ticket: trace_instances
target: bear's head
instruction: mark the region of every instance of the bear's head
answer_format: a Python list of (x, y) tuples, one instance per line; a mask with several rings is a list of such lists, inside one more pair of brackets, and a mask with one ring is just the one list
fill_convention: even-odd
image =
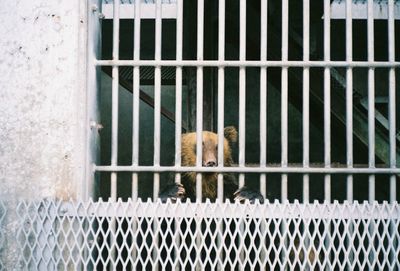
[[(214, 167), (218, 166), (218, 135), (215, 133), (207, 131), (203, 131), (202, 146), (202, 166), (207, 167)], [(182, 135), (181, 162), (182, 166), (196, 166), (196, 132), (184, 134)], [(231, 144), (237, 141), (237, 132), (234, 126), (229, 126), (224, 129), (224, 166), (231, 166), (232, 164)], [(211, 199), (215, 199), (217, 195), (217, 184), (218, 174), (214, 172), (203, 174), (202, 189), (202, 196)], [(196, 172), (187, 172), (183, 174), (186, 184), (185, 188), (187, 193), (195, 195)]]
[[(202, 150), (202, 166), (207, 167), (214, 167), (218, 166), (218, 135), (215, 133), (207, 131), (203, 131)], [(182, 134), (182, 151), (181, 155), (182, 159), (182, 166), (196, 166), (196, 134), (194, 131), (193, 133)], [(237, 133), (236, 128), (232, 126), (224, 127), (224, 166), (230, 166), (232, 163), (231, 144), (237, 142)]]

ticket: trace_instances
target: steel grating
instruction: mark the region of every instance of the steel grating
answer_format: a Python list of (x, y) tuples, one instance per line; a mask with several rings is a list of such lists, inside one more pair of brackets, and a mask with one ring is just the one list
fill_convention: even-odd
[(158, 268), (162, 270), (183, 269), (192, 270), (196, 268), (201, 270), (230, 269), (281, 270), (285, 268), (292, 270), (312, 269), (345, 270), (399, 270), (400, 245), (400, 207), (398, 203), (337, 203), (319, 203), (315, 202), (310, 204), (269, 202), (262, 204), (212, 203), (170, 203), (133, 201), (123, 202), (63, 202), (46, 200), (38, 202), (21, 202), (16, 210), (20, 225), (16, 229), (16, 237), (20, 252), (19, 264), (27, 270), (151, 270)]

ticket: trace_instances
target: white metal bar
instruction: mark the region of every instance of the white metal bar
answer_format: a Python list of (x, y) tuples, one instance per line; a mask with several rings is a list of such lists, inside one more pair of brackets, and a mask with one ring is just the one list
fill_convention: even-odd
[[(309, 68), (303, 68), (303, 167), (309, 167), (309, 120), (310, 122), (309, 113)], [(303, 3), (303, 61), (309, 61), (310, 35), (310, 5), (309, 0), (304, 0)], [(303, 177), (303, 202), (309, 202), (309, 175), (306, 173)]]
[(132, 60), (95, 60), (94, 64), (98, 66), (175, 66), (198, 67), (321, 67), (325, 68), (335, 67), (344, 68), (348, 67), (359, 68), (367, 68), (371, 67), (376, 68), (396, 68), (400, 67), (400, 61), (375, 61), (371, 62), (367, 61), (305, 61), (289, 60), (285, 61), (281, 60), (268, 60), (264, 61), (252, 60), (225, 60), (221, 61), (217, 60), (184, 60), (180, 61), (174, 60), (162, 60), (158, 61), (154, 60), (142, 60), (138, 61)]
[[(288, 67), (282, 67), (281, 74), (281, 167), (286, 168), (288, 164)], [(282, 0), (282, 22), (281, 37), (282, 41), (281, 58), (282, 61), (288, 61), (288, 37), (289, 29), (288, 25), (289, 15), (289, 0)], [(282, 238), (284, 247), (283, 253), (279, 256), (283, 264), (284, 265), (280, 267), (287, 269), (288, 252), (284, 251), (288, 248), (288, 238), (287, 234), (288, 230), (288, 223), (283, 222), (280, 227), (280, 233), (282, 234)], [(288, 176), (286, 172), (281, 175), (281, 201), (282, 203), (288, 200)]]
[[(346, 68), (346, 147), (346, 158), (347, 166), (351, 168), (353, 167), (353, 71), (351, 67)], [(346, 3), (346, 61), (352, 61), (352, 40), (352, 9), (351, 0)], [(346, 186), (347, 200), (352, 201), (353, 199), (353, 175), (347, 175)]]
[[(239, 160), (238, 158), (239, 167), (244, 167), (245, 165), (246, 126), (246, 67), (240, 67), (239, 70)], [(239, 60), (243, 61), (246, 60), (246, 0), (240, 0), (239, 39)], [(244, 237), (237, 239), (239, 250), (239, 269), (242, 270), (245, 268), (243, 263), (245, 258), (244, 243)], [(245, 185), (245, 174), (241, 173), (239, 176), (239, 189)], [(239, 224), (240, 235), (243, 235), (245, 226), (242, 220)]]
[[(331, 108), (330, 85), (330, 68), (325, 66), (324, 71), (324, 159), (325, 167), (331, 167), (331, 116), (330, 112)], [(331, 33), (330, 18), (330, 0), (324, 0), (324, 61), (330, 61), (330, 44), (331, 40), (330, 37)], [(324, 197), (326, 201), (330, 201), (331, 195), (331, 176), (327, 174), (324, 178), (324, 188), (325, 190)]]
[[(218, 133), (218, 168), (224, 167), (224, 143), (225, 139), (224, 134), (224, 94), (225, 82), (224, 67), (218, 67), (218, 88), (217, 107), (218, 121), (217, 125)], [(218, 10), (218, 60), (222, 62), (225, 58), (225, 0), (220, 0)], [(217, 241), (217, 246), (219, 249), (217, 256), (219, 264), (217, 266), (217, 270), (224, 270), (223, 262), (224, 256), (222, 249), (223, 243), (222, 237), (218, 234)], [(224, 197), (223, 174), (218, 174), (217, 183), (217, 201), (222, 204)], [(222, 220), (218, 220), (218, 222), (216, 225), (217, 229), (221, 234), (224, 228), (224, 224)]]
[[(119, 91), (119, 66), (112, 66), (112, 117), (111, 148), (111, 165), (115, 167), (118, 163), (118, 119)], [(119, 10), (120, 1), (115, 1), (113, 7), (113, 12), (114, 16), (113, 21), (113, 49), (112, 54), (113, 60), (119, 60), (119, 33), (120, 29)], [(109, 267), (108, 265), (109, 270), (113, 270), (115, 268), (116, 250), (116, 240), (115, 236), (116, 228), (116, 219), (111, 219), (109, 226), (111, 230), (110, 233), (110, 253), (111, 259)], [(115, 202), (117, 198), (117, 173), (112, 171), (111, 176), (111, 184), (110, 199)]]
[[(161, 67), (156, 65), (154, 73), (154, 156), (153, 163), (156, 167), (160, 165), (160, 137), (161, 115)], [(161, 37), (162, 33), (162, 29), (161, 0), (156, 0), (156, 5), (155, 38), (155, 60), (161, 60), (161, 44), (162, 40)], [(153, 197), (155, 201), (158, 197), (160, 186), (160, 178), (159, 173), (154, 173), (153, 188)]]
[[(135, 202), (130, 201), (117, 203), (111, 202), (94, 202), (90, 203), (90, 208), (86, 209), (81, 206), (88, 206), (82, 202), (63, 202), (61, 206), (65, 211), (65, 217), (77, 217), (94, 216), (97, 218), (112, 216), (117, 217), (134, 217), (185, 218), (192, 218), (196, 217), (205, 218), (243, 218), (243, 215), (249, 214), (253, 218), (261, 218), (278, 219), (278, 221), (270, 221), (279, 225), (281, 218), (294, 219), (336, 219), (392, 219), (396, 220), (400, 219), (399, 203), (391, 203), (385, 202), (381, 203), (375, 202), (372, 204), (366, 201), (360, 202), (355, 201), (351, 203), (346, 201), (342, 203), (335, 200), (331, 203), (318, 203), (318, 202), (303, 204), (296, 200), (292, 203), (287, 202), (281, 203), (277, 201), (271, 202), (267, 201), (263, 205), (228, 203), (216, 203), (222, 208), (209, 208), (215, 207), (215, 203), (199, 203), (187, 202), (174, 205), (174, 208), (157, 200), (156, 203), (139, 200)], [(43, 203), (41, 202), (29, 202), (30, 207)], [(32, 208), (23, 209), (22, 212), (32, 210)], [(103, 212), (110, 205), (109, 211)], [(187, 211), (196, 210), (196, 213)], [(27, 218), (24, 215), (22, 219)], [(382, 231), (381, 234), (387, 234)]]
[[(390, 168), (396, 168), (397, 161), (396, 160), (396, 83), (395, 72), (394, 68), (390, 68), (389, 73), (389, 106), (388, 110), (389, 114), (389, 128), (390, 160)], [(389, 62), (395, 60), (395, 35), (394, 12), (394, 0), (388, 0), (388, 46)], [(391, 174), (390, 179), (390, 201), (395, 203), (396, 199), (396, 176)]]
[[(196, 166), (201, 168), (202, 162), (202, 148), (203, 116), (203, 68), (199, 66), (197, 68), (196, 85), (197, 83), (196, 108)], [(197, 10), (197, 61), (201, 62), (203, 59), (204, 32), (204, 0), (199, 0)], [(196, 177), (196, 200), (201, 202), (202, 198), (202, 177), (199, 172)]]
[[(218, 163), (218, 167), (224, 167), (224, 87), (225, 89), (224, 67), (218, 67), (218, 116)], [(218, 33), (218, 60), (222, 62), (225, 58), (225, 0), (219, 0)], [(218, 187), (217, 189), (218, 193), (217, 197), (220, 202), (224, 201), (223, 200), (223, 175), (218, 173)]]
[[(161, 125), (161, 66), (155, 66), (154, 75), (154, 156), (153, 163), (156, 167), (160, 165)], [(155, 61), (161, 61), (162, 37), (162, 5), (161, 0), (156, 0), (155, 21)], [(153, 242), (155, 243), (155, 247), (152, 252), (153, 266), (152, 270), (158, 270), (159, 267), (157, 259), (158, 255), (158, 244), (159, 236), (157, 235), (158, 229), (160, 225), (159, 221), (155, 219), (152, 224), (152, 228), (155, 235)], [(154, 171), (153, 186), (153, 200), (157, 201), (160, 190), (160, 173)]]
[[(176, 86), (175, 109), (175, 166), (181, 166), (181, 155), (182, 117), (182, 67), (178, 66), (176, 68)], [(183, 0), (177, 0), (176, 15), (177, 16), (176, 23), (176, 60), (182, 60), (183, 42)], [(175, 256), (174, 263), (174, 270), (179, 270), (179, 265), (178, 261), (179, 257), (179, 252), (178, 248), (181, 244), (181, 238), (179, 234), (179, 230), (180, 225), (177, 220), (174, 222), (175, 228), (174, 240), (176, 245), (174, 252)], [(175, 173), (175, 183), (181, 183), (181, 173)]]
[[(132, 147), (132, 166), (138, 166), (139, 160), (139, 114), (139, 110), (140, 102), (139, 104), (140, 88), (140, 66), (134, 66), (133, 69), (133, 129), (132, 134), (133, 138)], [(138, 3), (135, 7), (134, 33), (134, 48), (133, 57), (135, 61), (140, 61), (140, 40), (141, 18), (141, 5), (139, 0)], [(138, 198), (138, 174), (133, 172), (132, 177), (132, 199), (135, 200)]]
[[(246, 114), (246, 72), (245, 67), (240, 67), (239, 70), (239, 162), (239, 166), (245, 166), (245, 148)], [(240, 0), (240, 23), (239, 53), (239, 57), (240, 61), (246, 61), (246, 0)], [(239, 174), (239, 187), (244, 186), (245, 178), (244, 174)]]
[(296, 173), (301, 174), (310, 173), (333, 174), (331, 173), (346, 174), (344, 173), (353, 174), (400, 174), (400, 168), (390, 168), (392, 167), (383, 168), (353, 167), (355, 168), (341, 167), (312, 167), (306, 168), (302, 166), (290, 166), (286, 167), (276, 166), (268, 166), (264, 168), (258, 167), (239, 167), (235, 166), (229, 167), (225, 167), (220, 169), (203, 167), (201, 166), (186, 167), (166, 166), (139, 166), (135, 167), (129, 166), (104, 166), (94, 165), (93, 170), (101, 172), (133, 172), (131, 171), (144, 172), (199, 172), (203, 173), (210, 172), (216, 172), (227, 173), (231, 172), (246, 173)]
[[(282, 167), (287, 167), (288, 163), (288, 67), (282, 67), (281, 76), (281, 150), (282, 154), (281, 161)], [(288, 61), (288, 27), (289, 11), (288, 0), (283, 0), (282, 3), (282, 51), (281, 49), (282, 58), (281, 56), (282, 61)], [(281, 179), (281, 202), (287, 200), (288, 190), (288, 178), (287, 174), (282, 174)]]
[[(140, 94), (140, 66), (134, 66), (133, 69), (133, 107), (132, 111), (133, 115), (132, 140), (132, 166), (134, 167), (139, 165), (139, 128), (140, 124), (139, 119), (140, 109), (139, 111), (140, 104), (139, 100)], [(140, 60), (140, 49), (141, 15), (141, 4), (139, 0), (135, 6), (134, 33), (134, 45), (133, 58), (136, 62)], [(138, 198), (138, 173), (134, 172), (132, 175), (132, 186), (131, 190), (132, 196), (132, 201), (135, 202)], [(133, 246), (131, 253), (133, 259), (132, 265), (132, 269), (136, 269), (137, 267), (135, 263), (138, 255), (138, 250)], [(138, 225), (137, 221), (133, 221), (132, 226), (132, 231), (136, 233)]]
[[(181, 166), (181, 138), (182, 116), (182, 67), (178, 66), (176, 68), (176, 86), (175, 109), (175, 166)], [(177, 0), (177, 10), (176, 33), (176, 60), (180, 61), (182, 60), (183, 42), (183, 0)], [(176, 172), (175, 177), (175, 183), (181, 183), (181, 174)]]
[[(267, 162), (267, 71), (266, 67), (260, 67), (260, 167), (265, 167)], [(268, 4), (266, 0), (261, 0), (261, 20), (260, 55), (260, 61), (267, 61), (267, 24), (268, 8)], [(260, 174), (260, 192), (266, 199), (266, 174)]]
[[(369, 168), (375, 168), (375, 85), (375, 76), (373, 68), (369, 68), (368, 71), (368, 152)], [(368, 57), (368, 61), (374, 60), (374, 27), (373, 0), (368, 0), (367, 5), (367, 27)], [(369, 175), (369, 202), (373, 203), (375, 199), (375, 175)], [(375, 251), (373, 250), (369, 253), (368, 258), (370, 263), (373, 263), (376, 257)], [(376, 226), (373, 220), (369, 226), (369, 230), (370, 234), (374, 232)]]
[[(368, 71), (368, 145), (369, 167), (375, 167), (375, 106), (374, 102), (375, 94), (375, 76), (373, 68), (369, 68)], [(368, 12), (367, 21), (367, 27), (368, 57), (368, 61), (374, 61), (374, 31), (373, 4), (373, 0), (368, 0), (367, 7), (367, 14)], [(375, 176), (370, 174), (369, 179), (369, 201), (372, 202), (375, 200)]]
[[(112, 121), (111, 148), (111, 165), (116, 166), (118, 162), (118, 117), (119, 81), (119, 77), (118, 66), (113, 65), (112, 70)], [(113, 12), (114, 16), (113, 23), (113, 49), (112, 54), (113, 60), (119, 60), (119, 30), (120, 26), (119, 17), (119, 3), (116, 1), (113, 6)], [(117, 175), (114, 171), (111, 174), (111, 193), (110, 195), (111, 199), (116, 200), (117, 196)]]

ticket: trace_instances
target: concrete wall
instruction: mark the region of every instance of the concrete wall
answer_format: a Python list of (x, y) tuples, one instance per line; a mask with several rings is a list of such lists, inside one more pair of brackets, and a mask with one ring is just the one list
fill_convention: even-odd
[[(0, 200), (5, 201), (10, 210), (14, 210), (16, 199), (38, 199), (46, 197), (71, 198), (79, 197), (84, 178), (85, 122), (85, 40), (86, 18), (85, 1), (73, 0), (49, 1), (45, 0), (0, 1), (0, 158)], [(15, 239), (16, 224), (14, 214), (10, 212), (0, 227), (4, 234), (3, 250), (0, 246), (0, 262), (6, 270), (18, 269)]]
[(85, 26), (85, 18), (80, 18), (80, 1), (61, 0), (57, 1), (1, 1), (0, 23), (0, 100), (0, 195), (2, 199), (19, 198), (36, 198), (57, 196), (64, 197), (77, 197), (77, 184), (83, 180), (83, 161), (84, 137), (83, 130), (85, 111), (85, 91), (84, 86), (85, 74), (84, 40), (80, 40), (80, 32)]

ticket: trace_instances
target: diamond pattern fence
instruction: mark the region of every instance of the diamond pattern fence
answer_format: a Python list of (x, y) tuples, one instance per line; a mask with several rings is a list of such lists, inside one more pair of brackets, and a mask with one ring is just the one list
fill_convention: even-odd
[[(263, 204), (215, 203), (170, 203), (133, 201), (123, 202), (65, 202), (45, 200), (38, 202), (21, 202), (15, 211), (20, 223), (15, 235), (19, 251), (19, 264), (27, 270), (191, 270), (283, 270), (400, 270), (399, 258), (400, 254), (400, 206), (396, 203), (314, 203), (310, 204), (269, 202)], [(5, 211), (0, 203), (0, 228)], [(0, 231), (0, 248), (2, 238)]]

